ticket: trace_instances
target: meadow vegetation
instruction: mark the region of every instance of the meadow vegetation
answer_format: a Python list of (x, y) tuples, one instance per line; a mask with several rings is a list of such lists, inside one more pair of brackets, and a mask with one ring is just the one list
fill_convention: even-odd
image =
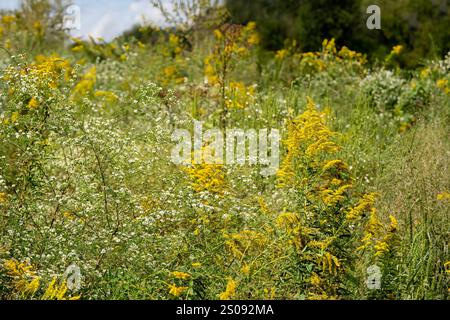
[[(61, 4), (44, 0), (25, 1), (23, 8), (0, 16), (0, 299), (447, 299), (450, 291), (450, 55), (424, 61), (416, 69), (401, 69), (399, 61), (408, 48), (398, 45), (380, 61), (324, 38), (320, 49), (304, 53), (293, 40), (275, 52), (262, 49), (256, 23), (229, 24), (222, 11), (208, 11), (194, 17), (200, 28), (160, 29), (145, 25), (110, 42), (101, 39), (71, 39), (54, 21)], [(175, 165), (169, 158), (174, 142), (170, 136), (176, 128), (192, 130), (194, 120), (202, 121), (205, 128), (279, 129), (283, 138), (280, 146), (280, 168), (275, 176), (261, 176), (259, 166), (196, 164), (190, 166)], [(69, 265), (78, 265), (82, 276), (79, 290), (70, 290), (63, 275)], [(375, 265), (381, 269), (381, 289), (371, 291), (366, 285), (367, 268)], [(205, 19), (206, 12), (215, 19)]]

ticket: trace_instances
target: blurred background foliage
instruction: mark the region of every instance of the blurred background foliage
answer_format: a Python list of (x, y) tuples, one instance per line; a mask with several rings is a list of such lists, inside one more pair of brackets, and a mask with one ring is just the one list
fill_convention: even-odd
[[(408, 54), (404, 55), (401, 62), (403, 66), (415, 66), (424, 58), (433, 58), (444, 55), (450, 48), (450, 13), (448, 0), (402, 0), (396, 1), (380, 0), (375, 3), (369, 0), (344, 0), (340, 1), (324, 0), (286, 0), (282, 1), (264, 0), (243, 1), (239, 0), (226, 0), (226, 5), (235, 23), (245, 23), (249, 21), (256, 21), (265, 48), (272, 50), (277, 50), (283, 47), (286, 39), (296, 40), (301, 51), (314, 51), (320, 49), (323, 38), (335, 38), (338, 45), (344, 45), (360, 52), (367, 53), (370, 58), (380, 58), (388, 54), (392, 46), (400, 43), (408, 48)], [(366, 13), (366, 8), (372, 4), (377, 4), (381, 9), (381, 30), (370, 30), (366, 28), (366, 20), (371, 15)]]
[(71, 2), (63, 0), (54, 0), (50, 1), (42, 0), (29, 0), (21, 2), (19, 10), (12, 11), (0, 10), (0, 47), (12, 53), (21, 51), (32, 52), (41, 52), (45, 50), (53, 50), (60, 48), (66, 36), (62, 23), (65, 9)]
[[(369, 0), (344, 0), (340, 1), (324, 0), (257, 0), (249, 1), (233, 0), (174, 1), (148, 0), (162, 11), (170, 26), (165, 28), (155, 26), (150, 23), (144, 26), (137, 25), (125, 31), (119, 39), (127, 42), (134, 38), (142, 43), (155, 44), (160, 36), (176, 30), (189, 46), (199, 43), (213, 29), (226, 22), (233, 24), (246, 24), (251, 21), (255, 21), (261, 38), (261, 47), (267, 51), (276, 51), (286, 47), (288, 43), (296, 42), (296, 50), (302, 52), (321, 50), (323, 39), (330, 39), (334, 38), (338, 47), (344, 46), (368, 55), (369, 61), (383, 60), (389, 53), (392, 47), (400, 44), (405, 48), (404, 53), (398, 60), (399, 66), (410, 68), (422, 65), (426, 59), (442, 58), (450, 49), (450, 2), (446, 0), (402, 0), (396, 1), (380, 0), (375, 3)], [(65, 0), (27, 0), (22, 3), (21, 8), (0, 24), (0, 40), (10, 39), (2, 46), (7, 49), (15, 45), (18, 52), (21, 46), (28, 52), (54, 48), (64, 40), (64, 32), (60, 23), (64, 8), (72, 2)], [(377, 4), (381, 9), (381, 30), (369, 30), (365, 25), (370, 14), (366, 13), (367, 7), (372, 4)], [(179, 5), (172, 12), (163, 6), (172, 2)], [(0, 11), (1, 15), (7, 16), (11, 13)]]

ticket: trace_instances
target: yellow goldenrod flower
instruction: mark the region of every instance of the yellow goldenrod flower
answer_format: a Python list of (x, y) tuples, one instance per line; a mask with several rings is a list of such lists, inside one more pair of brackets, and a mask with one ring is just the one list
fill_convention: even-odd
[(327, 189), (320, 192), (323, 202), (327, 205), (332, 206), (345, 199), (343, 195), (346, 190), (351, 188), (353, 186), (349, 184), (347, 184), (340, 187), (336, 190), (333, 190)]
[(9, 15), (4, 15), (1, 20), (3, 24), (8, 25), (14, 22), (15, 20), (15, 16)]
[(56, 276), (54, 277), (51, 282), (48, 286), (44, 294), (41, 299), (44, 300), (67, 300), (66, 295), (68, 289), (66, 283), (64, 282), (59, 285), (58, 285)]
[(318, 241), (314, 240), (309, 242), (308, 245), (310, 247), (316, 247), (322, 250), (324, 250), (328, 248), (336, 238), (337, 237), (329, 237), (327, 239), (320, 241)]
[(338, 298), (335, 296), (331, 296), (325, 293), (318, 294), (311, 292), (308, 297), (307, 300), (335, 300)]
[(346, 170), (347, 168), (347, 166), (342, 160), (338, 159), (334, 159), (336, 160), (331, 160), (327, 162), (326, 163), (321, 170), (326, 171), (333, 167), (337, 167), (335, 168)]
[(269, 212), (269, 209), (263, 197), (258, 197), (258, 203), (260, 208), (263, 213), (265, 213)]
[(366, 226), (367, 231), (373, 234), (376, 234), (378, 230), (382, 229), (382, 225), (379, 219), (375, 208), (371, 208), (371, 212), (369, 220)]
[(25, 293), (31, 294), (32, 295), (39, 289), (40, 283), (40, 278), (38, 277), (34, 277), (28, 284), (25, 289)]
[(33, 23), (33, 29), (35, 30), (37, 37), (43, 38), (45, 31), (44, 27), (41, 22), (42, 21), (37, 21)]
[(176, 67), (174, 66), (168, 66), (163, 69), (164, 74), (166, 78), (172, 78), (176, 73)]
[(320, 286), (320, 285), (322, 281), (320, 277), (315, 273), (312, 273), (311, 277), (310, 278), (310, 283), (314, 286)]
[(271, 300), (275, 299), (276, 293), (275, 295), (276, 290), (273, 286), (272, 288), (264, 288), (264, 294), (265, 298), (263, 299)]
[(180, 41), (179, 37), (173, 34), (170, 34), (169, 37), (169, 43), (174, 46), (178, 46), (179, 45), (179, 41)]
[(310, 166), (317, 166), (315, 159), (330, 153), (334, 153), (339, 150), (339, 146), (330, 139), (337, 134), (330, 130), (325, 124), (325, 114), (318, 111), (312, 99), (308, 97), (308, 101), (306, 111), (291, 122), (288, 126), (288, 133), (285, 142), (287, 149), (287, 153), (277, 174), (280, 185), (292, 185), (294, 183), (295, 171), (293, 166), (294, 162), (298, 164), (303, 163), (305, 170)]
[(94, 88), (94, 86), (96, 82), (96, 67), (94, 66), (88, 70), (82, 77), (80, 82), (76, 84), (73, 90), (72, 96), (75, 97), (81, 97), (92, 92)]
[(322, 43), (323, 50), (323, 54), (328, 55), (335, 55), (337, 51), (336, 49), (335, 40), (334, 38), (330, 39), (332, 40), (324, 39)]
[(284, 49), (280, 49), (282, 50), (278, 50), (275, 55), (275, 59), (278, 60), (284, 60), (289, 54), (288, 50)]
[(80, 52), (84, 49), (84, 45), (80, 44), (78, 45), (77, 45), (73, 47), (72, 47), (71, 51), (76, 52)]
[(204, 63), (204, 68), (205, 82), (213, 86), (220, 85), (223, 90), (228, 81), (227, 80), (227, 76), (233, 64), (232, 62), (235, 58), (248, 56), (250, 48), (259, 43), (259, 36), (255, 30), (256, 24), (251, 22), (244, 27), (238, 27), (237, 25), (233, 25), (227, 28), (223, 28), (214, 30), (215, 45), (212, 53), (205, 58)]
[[(19, 262), (14, 259), (10, 259), (4, 261), (4, 267), (7, 276), (11, 277), (12, 285), (15, 290), (21, 295), (28, 297), (32, 297), (38, 290), (40, 285), (41, 279), (37, 274), (32, 265), (27, 262)], [(51, 282), (47, 287), (41, 298), (43, 300), (64, 300), (68, 299), (66, 295), (67, 291), (67, 287), (65, 281), (60, 285), (57, 284), (57, 279), (53, 278)], [(74, 300), (79, 299), (80, 296), (70, 297), (69, 299)]]
[(448, 85), (448, 80), (446, 79), (438, 79), (436, 83), (437, 87), (443, 91), (447, 94), (449, 94), (450, 92), (450, 87)]
[(279, 228), (280, 227), (285, 227), (283, 228), (289, 227), (295, 225), (299, 222), (299, 218), (298, 218), (297, 214), (293, 213), (282, 213), (277, 217), (276, 222)]
[(322, 272), (328, 271), (330, 275), (331, 274), (336, 274), (341, 265), (341, 264), (338, 258), (329, 252), (325, 252), (324, 254), (318, 257), (318, 263), (322, 265)]
[(375, 244), (374, 248), (376, 251), (375, 256), (380, 256), (389, 251), (389, 246), (386, 242), (380, 241), (379, 241)]
[(0, 192), (0, 204), (2, 204), (6, 203), (7, 199), (7, 197), (6, 193)]
[(49, 79), (49, 84), (56, 88), (56, 83), (61, 74), (64, 73), (64, 80), (67, 81), (69, 80), (71, 76), (73, 71), (71, 65), (69, 61), (60, 57), (57, 55), (53, 55), (48, 57), (43, 55), (39, 55), (35, 57), (35, 62), (28, 67), (28, 73), (39, 78)]
[(245, 265), (241, 268), (241, 272), (246, 275), (249, 275), (250, 271), (250, 266), (246, 264), (243, 264)]
[(139, 48), (143, 49), (146, 48), (146, 45), (140, 41), (137, 42), (137, 43), (139, 47)]
[(4, 269), (6, 270), (6, 274), (11, 278), (11, 282), (13, 287), (19, 294), (28, 296), (33, 295), (37, 291), (39, 287), (40, 279), (37, 275), (32, 266), (27, 262), (19, 262), (14, 259), (9, 259), (4, 261)]
[[(221, 195), (224, 191), (226, 186), (225, 176), (225, 172), (223, 166), (219, 164), (208, 164), (205, 163), (201, 164), (194, 164), (188, 167), (183, 167), (183, 169), (188, 175), (190, 179), (192, 188), (197, 192), (207, 191)], [(202, 148), (202, 150), (196, 152), (201, 152), (202, 161), (204, 160), (205, 148)]]
[(205, 67), (204, 70), (205, 78), (207, 83), (213, 86), (219, 84), (219, 78), (215, 69), (213, 65), (214, 63), (214, 58), (213, 56), (209, 56), (204, 59), (204, 63)]
[(247, 23), (246, 28), (249, 30), (255, 30), (256, 28), (256, 22), (252, 21), (251, 21)]
[(338, 55), (343, 58), (345, 58), (352, 59), (358, 55), (358, 53), (349, 49), (345, 46), (343, 46), (339, 52)]
[(255, 45), (259, 44), (260, 40), (260, 38), (258, 34), (256, 33), (252, 33), (249, 37), (247, 41), (249, 45)]
[(29, 263), (25, 262), (19, 263), (17, 260), (13, 259), (8, 259), (10, 260), (5, 260), (4, 265), (4, 267), (8, 275), (12, 277), (20, 277), (24, 275), (35, 275), (33, 268)]
[(399, 55), (403, 50), (403, 46), (401, 45), (397, 45), (392, 48), (392, 53), (396, 55)]
[(448, 262), (444, 263), (444, 266), (446, 273), (450, 273), (450, 261), (446, 261)]
[(72, 214), (69, 212), (64, 212), (63, 215), (65, 218), (72, 220), (74, 218)]
[(182, 272), (176, 271), (175, 271), (171, 273), (172, 276), (178, 279), (185, 280), (189, 279), (191, 276), (190, 274)]
[(363, 196), (358, 202), (356, 206), (350, 209), (346, 216), (347, 220), (354, 220), (359, 218), (363, 215), (362, 214), (371, 209), (375, 202), (377, 195), (376, 193), (371, 193), (363, 195)]
[(170, 284), (169, 287), (169, 294), (175, 297), (179, 297), (184, 292), (189, 289), (188, 288), (188, 287), (183, 286), (179, 287), (174, 284)]
[(119, 98), (118, 97), (115, 93), (108, 91), (95, 91), (94, 95), (95, 97), (104, 98), (108, 103), (112, 103), (116, 102)]
[(422, 69), (420, 73), (420, 78), (423, 79), (427, 78), (431, 71), (429, 67)]
[(237, 285), (236, 281), (235, 281), (231, 278), (229, 278), (227, 284), (225, 291), (220, 294), (219, 297), (220, 300), (229, 300), (235, 297), (236, 293), (236, 289)]
[(254, 101), (254, 96), (255, 90), (254, 86), (246, 86), (241, 82), (236, 82), (232, 81), (226, 89), (225, 93), (226, 97), (225, 103), (228, 109), (242, 109), (251, 105)]
[(214, 35), (217, 41), (218, 40), (222, 40), (223, 36), (222, 32), (218, 29), (215, 29), (214, 31)]
[(395, 232), (397, 230), (398, 222), (396, 218), (392, 215), (389, 216), (390, 222), (390, 227), (389, 231), (391, 232)]
[(438, 80), (437, 80), (436, 84), (438, 88), (443, 89), (447, 86), (448, 82), (448, 80), (446, 79), (440, 79)]
[(17, 122), (17, 121), (19, 117), (19, 113), (17, 112), (13, 112), (11, 116), (11, 122), (13, 123)]
[(445, 191), (440, 193), (436, 196), (437, 200), (442, 201), (450, 201), (450, 192)]
[(28, 103), (28, 108), (33, 109), (37, 109), (39, 105), (39, 104), (36, 98), (33, 97), (33, 99), (32, 97)]
[(227, 239), (225, 243), (230, 252), (237, 258), (243, 258), (245, 252), (256, 252), (262, 250), (267, 243), (268, 239), (265, 235), (259, 232), (252, 230), (244, 229), (238, 233), (228, 234), (224, 234), (224, 238)]
[(369, 247), (372, 242), (372, 239), (373, 235), (371, 233), (367, 232), (366, 232), (363, 238), (361, 239), (362, 245), (360, 246), (356, 249), (358, 251), (363, 250)]

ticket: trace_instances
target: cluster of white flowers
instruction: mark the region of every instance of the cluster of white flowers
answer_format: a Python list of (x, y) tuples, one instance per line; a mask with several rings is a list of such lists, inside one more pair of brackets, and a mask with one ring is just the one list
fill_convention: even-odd
[(384, 69), (381, 69), (370, 73), (359, 83), (362, 90), (379, 110), (390, 110), (394, 108), (397, 103), (406, 82), (405, 80), (395, 75), (393, 71)]

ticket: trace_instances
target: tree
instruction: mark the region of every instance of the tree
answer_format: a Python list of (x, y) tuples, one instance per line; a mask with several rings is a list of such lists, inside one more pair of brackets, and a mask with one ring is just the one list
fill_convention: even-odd
[(257, 0), (246, 2), (238, 0), (227, 0), (226, 5), (234, 21), (238, 23), (245, 23), (249, 21), (256, 21), (262, 36), (262, 42), (265, 47), (272, 50), (279, 49), (284, 45), (285, 39), (297, 39), (301, 50), (318, 50), (324, 38), (335, 38), (338, 43), (349, 45), (360, 27), (362, 19), (360, 8), (360, 0), (344, 0), (339, 2), (330, 0), (288, 0), (284, 1), (264, 0)]

